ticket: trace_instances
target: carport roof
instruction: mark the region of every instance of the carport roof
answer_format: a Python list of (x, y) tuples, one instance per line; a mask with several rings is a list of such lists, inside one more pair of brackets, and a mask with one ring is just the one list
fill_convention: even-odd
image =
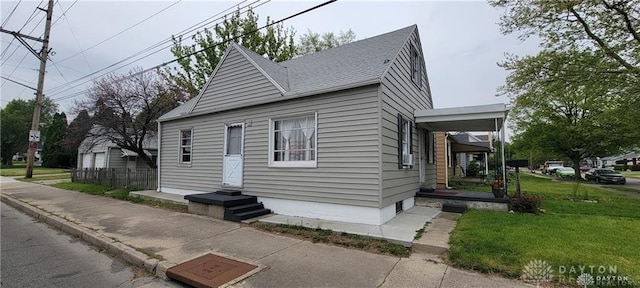
[(497, 122), (497, 128), (501, 129), (508, 112), (506, 104), (500, 103), (499, 104), (446, 108), (423, 110), (416, 110), (414, 113), (415, 122), (431, 131), (467, 131), (471, 132), (474, 131), (478, 132), (485, 131), (495, 131)]

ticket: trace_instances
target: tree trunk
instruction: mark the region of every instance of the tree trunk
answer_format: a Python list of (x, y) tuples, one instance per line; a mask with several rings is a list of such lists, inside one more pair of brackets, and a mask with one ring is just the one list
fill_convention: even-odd
[(577, 180), (582, 180), (580, 168), (580, 160), (582, 160), (578, 157), (571, 159), (573, 163), (573, 166), (575, 173), (574, 179)]
[(152, 159), (152, 157), (150, 157), (145, 153), (141, 153), (143, 154), (139, 154), (142, 159), (149, 167), (154, 169), (158, 167), (157, 166), (156, 164)]

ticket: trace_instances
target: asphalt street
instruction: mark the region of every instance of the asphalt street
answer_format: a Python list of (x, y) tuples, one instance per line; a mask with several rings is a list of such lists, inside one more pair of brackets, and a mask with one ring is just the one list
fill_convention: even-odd
[(97, 251), (82, 241), (73, 238), (60, 231), (51, 228), (45, 224), (41, 223), (3, 203), (2, 202), (0, 227), (1, 233), (1, 287), (137, 287), (151, 284), (159, 280), (148, 277), (134, 278), (134, 269), (121, 261), (110, 257)]

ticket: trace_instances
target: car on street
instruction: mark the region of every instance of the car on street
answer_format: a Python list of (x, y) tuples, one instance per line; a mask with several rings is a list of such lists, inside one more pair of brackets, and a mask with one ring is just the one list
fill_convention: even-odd
[(565, 162), (558, 160), (552, 160), (550, 161), (546, 161), (544, 164), (542, 171), (543, 174), (554, 175), (555, 175), (555, 170), (558, 168), (563, 167), (563, 163)]
[(594, 168), (585, 173), (585, 181), (594, 181), (597, 183), (626, 184), (626, 180), (624, 176), (619, 172), (614, 170), (608, 169), (598, 168)]
[(559, 178), (573, 177), (575, 176), (575, 172), (574, 168), (570, 167), (560, 167), (555, 170), (555, 175)]

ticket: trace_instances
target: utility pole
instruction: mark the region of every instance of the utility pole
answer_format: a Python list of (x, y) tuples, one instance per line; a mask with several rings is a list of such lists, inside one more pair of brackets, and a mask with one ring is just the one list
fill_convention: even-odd
[[(39, 129), (41, 108), (43, 97), (44, 80), (49, 50), (49, 40), (53, 10), (53, 0), (49, 0), (48, 3), (44, 37), (43, 42), (43, 47), (40, 53), (40, 65), (39, 76), (36, 94), (36, 101), (34, 107), (31, 130), (29, 136), (29, 142), (27, 168), (25, 178), (32, 178), (34, 164), (35, 154), (40, 137), (40, 133)], [(41, 7), (37, 9), (43, 10)]]

